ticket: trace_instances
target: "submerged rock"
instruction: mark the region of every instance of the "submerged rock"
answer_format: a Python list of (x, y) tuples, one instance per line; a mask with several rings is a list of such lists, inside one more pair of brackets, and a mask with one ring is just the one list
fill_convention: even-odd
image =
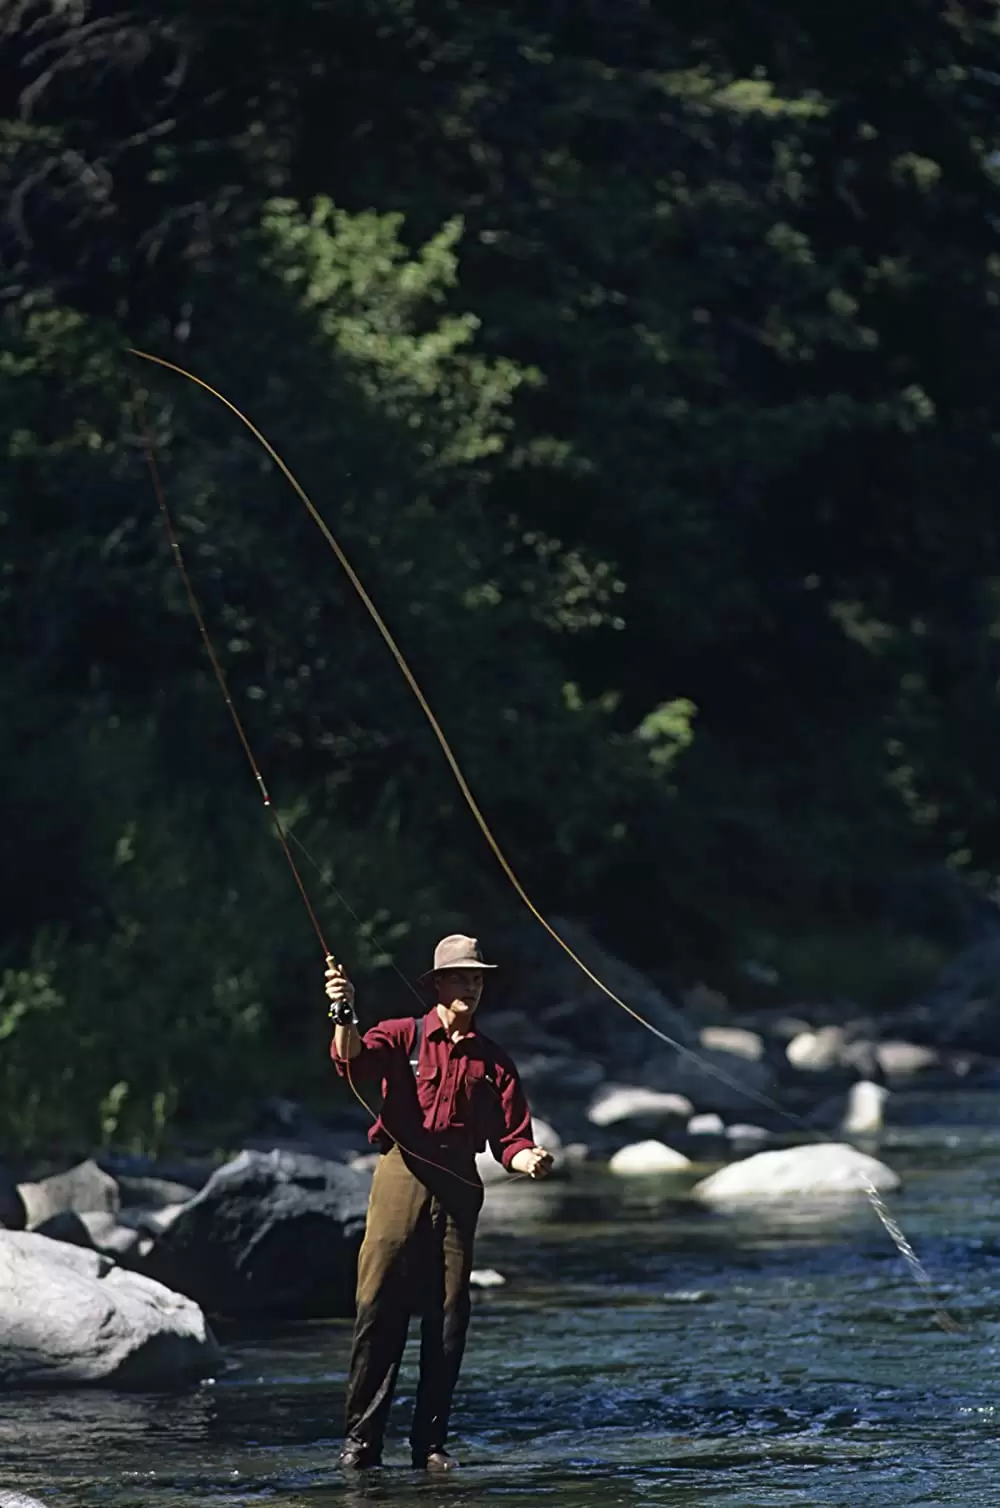
[(681, 1171), (691, 1166), (690, 1160), (683, 1154), (657, 1140), (646, 1140), (623, 1147), (612, 1156), (609, 1165), (610, 1172), (622, 1176), (637, 1176)]
[(199, 1302), (208, 1312), (226, 1314), (278, 1314), (288, 1317), (348, 1316), (353, 1310), (357, 1255), (364, 1230), (371, 1176), (341, 1164), (302, 1154), (246, 1151), (216, 1172), (196, 1197), (183, 1206), (144, 1259), (143, 1271)]
[(195, 1382), (212, 1375), (221, 1363), (218, 1348), (198, 1305), (139, 1274), (122, 1269), (101, 1254), (25, 1232), (0, 1232), (0, 1388), (94, 1384), (155, 1391)]
[(864, 1195), (866, 1178), (880, 1192), (893, 1191), (901, 1185), (898, 1176), (886, 1165), (846, 1144), (827, 1143), (759, 1153), (720, 1170), (696, 1185), (692, 1192), (694, 1199), (711, 1204), (797, 1198), (805, 1200), (835, 1196)]

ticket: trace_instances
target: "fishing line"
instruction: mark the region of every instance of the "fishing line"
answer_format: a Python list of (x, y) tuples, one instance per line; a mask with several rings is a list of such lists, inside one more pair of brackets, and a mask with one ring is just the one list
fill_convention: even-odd
[[(327, 963), (334, 961), (300, 872), (291, 852), (288, 833), (271, 797), (229, 690), (227, 679), (214, 649), (200, 605), (189, 575), (156, 463), (155, 452), (146, 420), (142, 391), (135, 385), (135, 397), (141, 437), (152, 482), (172, 554), (182, 580), (188, 603), (198, 628), (216, 680), (252, 771), (265, 807), (271, 818), (283, 852)], [(482, 1184), (466, 1178), (447, 1166), (412, 1151), (386, 1129), (386, 1134), (402, 1153), (451, 1176), (463, 1184), (478, 1189)], [(374, 1122), (380, 1119), (355, 1086), (348, 1058), (344, 1060), (346, 1078), (353, 1094)], [(344, 897), (336, 891), (341, 900), (358, 920)], [(515, 1173), (509, 1176), (514, 1181), (525, 1175)], [(295, 839), (302, 852), (307, 853), (300, 841)], [(311, 855), (306, 854), (312, 864), (319, 870)]]
[[(649, 1033), (712, 1077), (792, 1124), (811, 1132), (804, 1119), (760, 1092), (748, 1088), (709, 1060), (669, 1035), (618, 996), (579, 956), (533, 902), (501, 848), (470, 787), (447, 738), (422, 689), (389, 628), (335, 536), (298, 479), (270, 441), (234, 403), (205, 380), (176, 363), (137, 348), (128, 347), (128, 354), (181, 376), (212, 396), (234, 415), (256, 439), (292, 487), (361, 600), (425, 716), (464, 799), (499, 866), (529, 913), (594, 986)], [(872, 1209), (921, 1287), (930, 1294), (932, 1281), (874, 1187), (862, 1176), (860, 1180)], [(943, 1329), (960, 1329), (943, 1311), (937, 1310), (934, 1317)], [(814, 1132), (821, 1141), (832, 1142), (832, 1138)]]

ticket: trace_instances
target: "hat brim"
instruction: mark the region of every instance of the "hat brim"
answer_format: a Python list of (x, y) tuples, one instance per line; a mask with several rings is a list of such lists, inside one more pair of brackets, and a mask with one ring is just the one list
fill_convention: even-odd
[(429, 969), (418, 977), (418, 982), (425, 983), (432, 979), (435, 974), (440, 972), (463, 971), (488, 971), (495, 970), (498, 966), (494, 964), (486, 963), (476, 959), (467, 959), (453, 962)]

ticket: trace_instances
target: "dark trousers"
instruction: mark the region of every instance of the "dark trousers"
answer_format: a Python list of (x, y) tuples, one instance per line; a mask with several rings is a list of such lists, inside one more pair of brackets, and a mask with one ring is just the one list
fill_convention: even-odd
[(395, 1147), (380, 1158), (374, 1174), (365, 1236), (359, 1257), (356, 1324), (346, 1403), (346, 1436), (375, 1458), (379, 1456), (412, 1313), (421, 1314), (420, 1377), (410, 1436), (415, 1459), (445, 1446), (452, 1400), (464, 1352), (471, 1305), (469, 1287), (476, 1224), (484, 1196), (472, 1166), (460, 1173), (475, 1186), (411, 1159)]

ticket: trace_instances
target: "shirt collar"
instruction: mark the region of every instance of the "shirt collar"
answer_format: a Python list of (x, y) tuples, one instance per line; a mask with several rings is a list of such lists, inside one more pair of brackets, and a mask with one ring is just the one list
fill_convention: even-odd
[[(434, 1006), (425, 1018), (425, 1035), (434, 1040), (451, 1042), (450, 1036), (440, 1019), (436, 1006)], [(477, 1037), (478, 1033), (473, 1017), (473, 1024), (470, 1029), (459, 1041), (467, 1041)]]

